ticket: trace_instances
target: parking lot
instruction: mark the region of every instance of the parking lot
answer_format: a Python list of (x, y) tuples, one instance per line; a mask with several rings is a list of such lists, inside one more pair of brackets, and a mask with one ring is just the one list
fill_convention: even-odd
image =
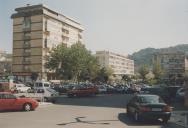
[(165, 125), (158, 121), (153, 122), (149, 122), (136, 123), (131, 119), (127, 117), (125, 107), (127, 102), (131, 97), (131, 95), (113, 94), (106, 95), (99, 95), (95, 97), (68, 98), (64, 96), (57, 98), (56, 104), (46, 105), (41, 105), (36, 111), (26, 112), (0, 112), (0, 128), (62, 128), (118, 128), (182, 128), (171, 121)]

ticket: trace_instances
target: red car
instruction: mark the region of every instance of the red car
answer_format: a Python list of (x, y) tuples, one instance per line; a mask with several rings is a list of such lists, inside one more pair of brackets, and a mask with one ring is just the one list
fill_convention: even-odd
[(71, 90), (67, 92), (67, 96), (69, 97), (80, 96), (87, 96), (96, 95), (98, 92), (98, 88), (94, 86), (89, 87), (77, 86), (75, 87)]
[(27, 111), (34, 110), (38, 107), (38, 103), (37, 101), (30, 98), (19, 98), (12, 94), (8, 92), (0, 92), (0, 110), (23, 110)]

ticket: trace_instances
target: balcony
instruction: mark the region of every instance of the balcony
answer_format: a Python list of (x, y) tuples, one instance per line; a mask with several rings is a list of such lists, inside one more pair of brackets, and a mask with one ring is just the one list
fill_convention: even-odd
[(23, 72), (31, 72), (30, 68), (23, 68)]
[(50, 31), (46, 30), (43, 32), (43, 33), (48, 36), (50, 35)]
[(27, 61), (25, 60), (24, 59), (22, 63), (25, 64), (30, 64), (31, 63), (28, 59)]
[(62, 36), (67, 37), (68, 37), (69, 33), (64, 32), (63, 31)]
[(23, 44), (23, 48), (30, 48), (32, 46), (29, 44)]
[(80, 32), (78, 35), (79, 39), (82, 39), (82, 34)]
[(49, 52), (50, 50), (50, 48), (44, 48), (42, 49), (46, 52)]
[(67, 26), (63, 26), (62, 29), (62, 31), (69, 31), (69, 28)]
[(23, 40), (30, 40), (32, 38), (29, 36), (23, 36)]
[(69, 41), (69, 37), (62, 35), (62, 40), (65, 41)]
[(32, 54), (29, 52), (23, 52), (23, 56), (26, 57), (26, 56), (30, 56)]
[(31, 28), (23, 28), (23, 32), (30, 32), (31, 30)]

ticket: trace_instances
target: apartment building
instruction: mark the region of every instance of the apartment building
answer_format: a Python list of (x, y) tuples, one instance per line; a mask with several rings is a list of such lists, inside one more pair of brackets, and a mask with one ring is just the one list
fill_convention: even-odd
[(183, 78), (185, 71), (187, 67), (187, 60), (185, 56), (185, 53), (177, 51), (160, 51), (162, 52), (155, 53), (153, 57), (153, 63), (158, 63), (160, 64), (165, 76), (164, 80), (169, 84), (176, 85), (182, 85), (183, 83)]
[(52, 74), (54, 74), (45, 68), (46, 59), (45, 58), (49, 53), (52, 48), (60, 44), (64, 43), (68, 47), (77, 42), (82, 42), (82, 33), (84, 29), (81, 24), (73, 19), (48, 8), (47, 6), (41, 4), (39, 5), (28, 5), (24, 7), (20, 7), (15, 9), (16, 12), (10, 17), (13, 19), (13, 58), (12, 71), (15, 76), (20, 80), (25, 81), (29, 81), (32, 73), (38, 73), (40, 79), (54, 79)]
[(134, 75), (134, 61), (130, 59), (128, 59), (128, 56), (123, 55), (116, 53), (108, 51), (97, 51), (96, 54), (97, 59), (99, 63), (101, 66), (102, 67), (111, 67), (113, 69), (114, 73), (114, 75), (119, 76), (126, 75), (124, 74), (130, 75)]

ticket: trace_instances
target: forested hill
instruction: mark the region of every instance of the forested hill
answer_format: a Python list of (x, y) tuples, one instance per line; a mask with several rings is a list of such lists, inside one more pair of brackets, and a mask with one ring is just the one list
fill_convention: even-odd
[(147, 64), (148, 66), (152, 65), (152, 57), (155, 52), (160, 52), (161, 50), (165, 50), (163, 51), (168, 50), (168, 51), (170, 50), (183, 52), (188, 53), (188, 44), (180, 44), (182, 45), (172, 46), (174, 47), (163, 48), (157, 49), (153, 48), (149, 48), (141, 49), (140, 51), (133, 53), (130, 57), (134, 60), (135, 66), (136, 68), (140, 66), (138, 65)]

